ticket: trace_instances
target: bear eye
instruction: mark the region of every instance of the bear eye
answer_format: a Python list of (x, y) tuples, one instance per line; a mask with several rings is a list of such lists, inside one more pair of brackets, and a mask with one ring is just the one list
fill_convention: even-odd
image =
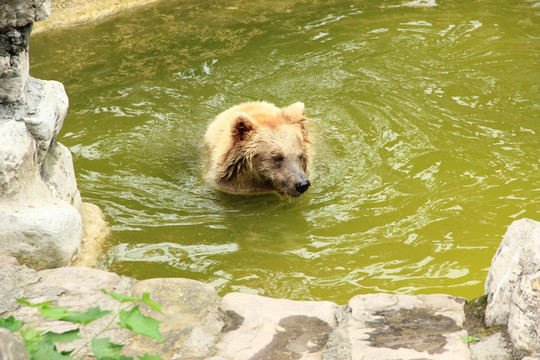
[(276, 162), (282, 162), (284, 159), (283, 155), (279, 154), (278, 155), (274, 155), (272, 158), (273, 161)]

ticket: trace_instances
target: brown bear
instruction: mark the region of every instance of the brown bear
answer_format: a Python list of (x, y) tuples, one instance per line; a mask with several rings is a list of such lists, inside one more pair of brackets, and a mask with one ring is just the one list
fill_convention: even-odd
[(309, 145), (311, 144), (306, 127), (307, 120), (304, 116), (304, 103), (298, 102), (282, 109), (266, 102), (250, 102), (235, 106), (219, 114), (209, 125), (203, 141), (209, 158), (203, 175), (207, 181), (222, 191), (234, 193), (253, 193), (276, 192), (282, 195), (297, 197), (304, 193), (310, 186), (308, 178), (308, 165), (310, 161)]

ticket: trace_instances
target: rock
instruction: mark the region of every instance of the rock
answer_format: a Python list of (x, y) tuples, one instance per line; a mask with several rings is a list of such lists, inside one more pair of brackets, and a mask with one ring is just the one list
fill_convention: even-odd
[(15, 103), (24, 103), (25, 99), (25, 92), (27, 85), (29, 68), (28, 45), (33, 22), (47, 18), (51, 14), (50, 0), (3, 0), (0, 4), (0, 104)]
[(29, 185), (37, 182), (37, 166), (33, 157), (35, 150), (35, 142), (23, 123), (13, 120), (0, 122), (0, 143), (3, 145), (0, 148), (0, 197), (6, 198), (15, 194), (24, 189), (25, 185)]
[(49, 150), (48, 156), (46, 157), (41, 169), (41, 176), (44, 181), (52, 192), (54, 196), (77, 208), (81, 205), (81, 200), (76, 181), (71, 152), (62, 144), (56, 142), (52, 144)]
[(12, 208), (0, 207), (0, 252), (8, 253), (14, 256), (21, 262), (36, 269), (54, 268), (69, 264), (73, 256), (79, 248), (82, 228), (81, 217), (75, 208), (67, 204), (58, 204), (44, 205), (37, 207), (30, 203)]
[[(113, 343), (126, 344), (122, 354), (126, 356), (158, 355), (165, 359), (205, 359), (209, 360), (306, 359), (341, 360), (356, 359), (470, 359), (468, 346), (458, 336), (466, 334), (461, 326), (464, 320), (463, 299), (442, 295), (359, 295), (350, 300), (347, 307), (324, 301), (296, 301), (268, 298), (249, 294), (231, 293), (220, 299), (211, 286), (192, 280), (174, 278), (166, 279), (151, 279), (140, 281), (95, 269), (70, 267), (37, 271), (18, 265), (0, 265), (0, 315), (6, 317), (12, 316), (40, 329), (62, 332), (76, 328), (75, 324), (42, 318), (35, 308), (20, 306), (14, 299), (21, 298), (34, 302), (52, 301), (53, 306), (62, 306), (71, 311), (85, 311), (98, 305), (101, 310), (118, 311), (119, 305), (117, 301), (101, 292), (101, 288), (130, 296), (142, 297), (144, 292), (149, 292), (152, 300), (162, 305), (161, 314), (142, 304), (141, 311), (161, 321), (160, 330), (164, 341), (160, 342), (120, 329), (110, 329), (99, 337), (109, 337)], [(115, 321), (112, 313), (86, 326), (87, 339), (101, 332), (108, 323)], [(58, 345), (61, 351), (81, 346), (83, 340)], [(90, 354), (85, 350), (77, 353), (77, 358), (86, 358)]]
[[(96, 269), (68, 267), (38, 271), (29, 269), (25, 266), (8, 265), (0, 267), (0, 314), (4, 317), (14, 316), (37, 328), (61, 333), (79, 327), (73, 323), (43, 319), (35, 308), (20, 306), (15, 299), (20, 298), (33, 302), (51, 301), (54, 306), (64, 307), (71, 311), (85, 311), (92, 307), (99, 306), (101, 310), (112, 310), (115, 314), (119, 309), (119, 303), (99, 290), (103, 288), (121, 294), (141, 297), (143, 292), (149, 292), (152, 300), (162, 305), (161, 314), (145, 306), (141, 307), (143, 312), (161, 321), (160, 328), (164, 341), (161, 343), (146, 337), (137, 336), (127, 330), (114, 327), (99, 337), (109, 337), (112, 342), (119, 344), (128, 344), (123, 351), (131, 356), (147, 353), (161, 356), (165, 359), (204, 359), (215, 355), (217, 340), (224, 325), (223, 316), (219, 309), (220, 299), (213, 287), (197, 281), (185, 279), (154, 279), (139, 281)], [(100, 333), (113, 318), (114, 314), (110, 314), (86, 326), (86, 337), (90, 338)], [(72, 342), (58, 345), (60, 350), (67, 350), (80, 347), (84, 340), (77, 340)], [(77, 353), (77, 358), (85, 357), (89, 353), (85, 350)]]
[(140, 281), (133, 286), (133, 292), (135, 296), (141, 297), (143, 292), (150, 292), (152, 300), (162, 305), (162, 313), (146, 308), (142, 309), (148, 315), (161, 321), (160, 329), (163, 339), (162, 343), (147, 337), (139, 337), (125, 348), (124, 354), (130, 356), (147, 353), (160, 356), (164, 359), (204, 359), (215, 354), (216, 350), (215, 345), (221, 330), (224, 326), (224, 322), (218, 308), (220, 300), (214, 288), (209, 285), (193, 280), (174, 278), (170, 279), (152, 279)]
[(0, 359), (5, 360), (28, 360), (28, 355), (26, 354), (24, 346), (21, 339), (16, 336), (6, 329), (0, 327)]
[(509, 350), (512, 346), (506, 338), (499, 332), (485, 337), (484, 337), (478, 342), (469, 344), (473, 360), (505, 360), (512, 359), (512, 354), (510, 350)]
[(62, 84), (55, 81), (45, 81), (29, 77), (25, 97), (26, 102), (23, 107), (13, 109), (15, 117), (19, 120), (24, 121), (33, 138), (36, 142), (37, 148), (37, 161), (41, 166), (51, 147), (56, 140), (58, 134), (61, 128), (69, 106), (69, 101)]
[(16, 258), (12, 256), (5, 254), (0, 253), (0, 268), (1, 266), (16, 265), (20, 265), (20, 264)]
[[(15, 27), (5, 27), (3, 31), (0, 24), (0, 104), (10, 103), (23, 102), (29, 69), (28, 46), (32, 23)], [(4, 14), (2, 7), (6, 6), (3, 1), (0, 5), (0, 14)]]
[(511, 339), (515, 347), (533, 353), (540, 353), (540, 271), (530, 275), (523, 275), (515, 286), (510, 307), (510, 313), (507, 328)]
[(31, 284), (37, 283), (40, 279), (38, 272), (25, 266), (11, 265), (7, 265), (0, 267), (0, 315), (10, 311), (16, 310), (19, 306), (15, 299), (26, 297), (26, 288)]
[(332, 332), (329, 337), (326, 347), (322, 355), (322, 360), (335, 360), (352, 359), (351, 348), (351, 342), (348, 330), (348, 319), (350, 318), (351, 310), (348, 306), (341, 306), (336, 312), (335, 314), (338, 325)]
[[(118, 310), (118, 302), (111, 297), (101, 292), (101, 288), (127, 295), (131, 295), (131, 288), (135, 280), (104, 271), (87, 268), (75, 268), (71, 267), (43, 270), (38, 272), (28, 269), (24, 266), (6, 266), (0, 268), (0, 279), (8, 279), (16, 291), (3, 292), (3, 299), (0, 304), (16, 304), (7, 311), (5, 307), (0, 308), (0, 313), (4, 317), (12, 316), (27, 323), (39, 330), (48, 330), (60, 333), (73, 329), (79, 326), (71, 323), (42, 318), (36, 308), (22, 307), (15, 302), (15, 298), (22, 298), (35, 303), (46, 301), (51, 301), (54, 306), (61, 306), (73, 311), (85, 311), (92, 307), (99, 306), (101, 310), (110, 310), (114, 312)], [(97, 320), (86, 326), (86, 336), (90, 338), (100, 333), (113, 318), (114, 314), (110, 314)], [(106, 337), (116, 343), (126, 343), (131, 335), (130, 331), (115, 328), (107, 331)], [(57, 343), (59, 350), (67, 350), (80, 347), (84, 342), (84, 338), (70, 343)], [(85, 349), (77, 354), (77, 358), (89, 355)], [(2, 287), (2, 289), (11, 289), (11, 287)]]
[(337, 325), (335, 315), (338, 305), (330, 302), (296, 301), (268, 298), (254, 295), (237, 293), (231, 293), (224, 296), (220, 307), (225, 314), (227, 323), (217, 347), (218, 351), (217, 356), (230, 359), (320, 359), (331, 332)]
[(82, 229), (81, 248), (79, 252), (70, 264), (72, 266), (94, 267), (97, 265), (99, 256), (109, 233), (109, 229), (105, 220), (104, 214), (98, 206), (90, 203), (82, 202), (78, 208), (82, 218)]
[[(41, 269), (68, 265), (79, 251), (82, 233), (82, 219), (77, 209), (81, 208), (81, 199), (77, 188), (71, 155), (68, 149), (56, 141), (68, 109), (69, 101), (62, 84), (54, 81), (46, 81), (35, 79), (29, 76), (28, 44), (33, 22), (47, 17), (50, 13), (50, 0), (5, 0), (0, 2), (0, 145), (0, 232), (0, 251), (14, 256), (20, 261), (37, 269)], [(91, 241), (98, 238), (86, 237), (86, 246)], [(101, 231), (100, 245), (107, 231)], [(89, 211), (83, 207), (85, 214), (93, 214)], [(87, 248), (98, 248), (95, 244)]]
[(540, 223), (527, 219), (521, 219), (513, 222), (508, 229), (492, 261), (491, 267), (485, 285), (485, 291), (488, 298), (488, 304), (486, 310), (486, 323), (488, 326), (499, 325), (506, 325), (510, 316), (512, 304), (518, 300), (513, 298), (516, 285), (520, 282), (522, 277), (536, 273), (540, 267)]
[(0, 29), (8, 27), (18, 27), (30, 24), (37, 21), (43, 20), (51, 15), (51, 5), (49, 0), (3, 0), (0, 4)]
[(464, 299), (454, 297), (446, 295), (421, 295), (417, 296), (377, 294), (375, 295), (359, 295), (352, 298), (349, 302), (351, 313), (346, 327), (349, 335), (351, 346), (352, 359), (470, 359), (469, 348), (460, 340), (460, 335), (466, 336), (466, 332), (461, 328), (465, 317), (463, 308), (465, 303)]

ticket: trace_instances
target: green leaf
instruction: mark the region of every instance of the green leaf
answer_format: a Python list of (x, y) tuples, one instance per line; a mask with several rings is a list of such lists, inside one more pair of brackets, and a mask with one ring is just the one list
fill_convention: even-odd
[(38, 343), (33, 343), (26, 347), (26, 350), (32, 360), (76, 360), (71, 357), (58, 352), (56, 346), (50, 342), (36, 342)]
[(63, 342), (70, 342), (81, 338), (79, 335), (79, 329), (75, 329), (73, 330), (67, 331), (63, 333), (58, 333), (52, 332), (50, 331), (44, 334), (43, 335), (44, 338), (54, 343)]
[(19, 320), (16, 320), (13, 315), (6, 319), (0, 317), (0, 327), (8, 329), (12, 333), (17, 331), (21, 329), (24, 324), (24, 322)]
[(159, 331), (159, 321), (151, 317), (144, 316), (140, 311), (139, 306), (135, 306), (134, 308), (129, 311), (123, 310), (120, 311), (119, 316), (120, 321), (119, 326), (123, 327), (130, 330), (135, 334), (144, 335), (151, 337), (161, 342), (163, 341), (162, 337)]
[(26, 343), (38, 342), (43, 341), (43, 337), (42, 334), (45, 330), (37, 330), (30, 328), (25, 329), (20, 331), (21, 336), (25, 342)]
[(50, 306), (52, 302), (48, 301), (39, 303), (32, 303), (24, 299), (18, 298), (15, 300), (20, 304), (24, 306), (33, 307), (37, 307)]
[(120, 357), (120, 353), (124, 345), (117, 344), (111, 343), (109, 338), (94, 338), (91, 342), (91, 347), (93, 352), (97, 359), (117, 359)]
[(86, 325), (104, 316), (105, 316), (112, 312), (108, 310), (103, 311), (98, 307), (91, 308), (85, 312), (73, 312), (61, 307), (51, 307), (45, 306), (40, 309), (41, 314), (46, 318), (48, 318)]
[(112, 291), (108, 291), (104, 289), (101, 289), (102, 292), (112, 297), (118, 301), (121, 302), (138, 302), (141, 300), (136, 297), (129, 296), (116, 293)]
[(459, 336), (463, 343), (467, 344), (472, 343), (478, 342), (482, 340), (481, 339), (473, 336), (469, 336), (459, 335)]
[(146, 354), (145, 354), (142, 356), (137, 355), (137, 357), (141, 360), (164, 360), (159, 356), (152, 355)]
[(150, 296), (149, 292), (143, 292), (142, 299), (142, 301), (150, 307), (150, 308), (159, 312), (161, 312), (161, 309), (162, 305), (151, 300), (150, 301)]

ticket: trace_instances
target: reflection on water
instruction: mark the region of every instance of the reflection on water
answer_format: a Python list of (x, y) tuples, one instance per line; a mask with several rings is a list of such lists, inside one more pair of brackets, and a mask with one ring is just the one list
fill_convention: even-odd
[[(481, 295), (489, 263), (510, 221), (524, 217), (539, 219), (540, 190), (540, 84), (538, 7), (527, 1), (499, 1), (461, 4), (438, 1), (381, 1), (250, 2), (241, 0), (228, 5), (210, 1), (163, 1), (80, 28), (35, 35), (31, 42), (32, 76), (63, 81), (70, 97), (70, 109), (60, 140), (72, 150), (82, 197), (103, 207), (113, 232), (101, 261), (101, 267), (138, 278), (177, 276), (203, 280), (215, 285), (220, 292), (241, 291), (298, 299), (324, 299), (344, 303), (354, 294), (374, 292), (427, 293), (443, 292), (468, 297)], [(200, 146), (207, 123), (221, 111), (239, 102), (264, 99), (280, 106), (303, 100), (316, 144), (310, 191), (298, 199), (288, 200), (269, 195), (251, 197), (220, 194), (201, 181)]]

